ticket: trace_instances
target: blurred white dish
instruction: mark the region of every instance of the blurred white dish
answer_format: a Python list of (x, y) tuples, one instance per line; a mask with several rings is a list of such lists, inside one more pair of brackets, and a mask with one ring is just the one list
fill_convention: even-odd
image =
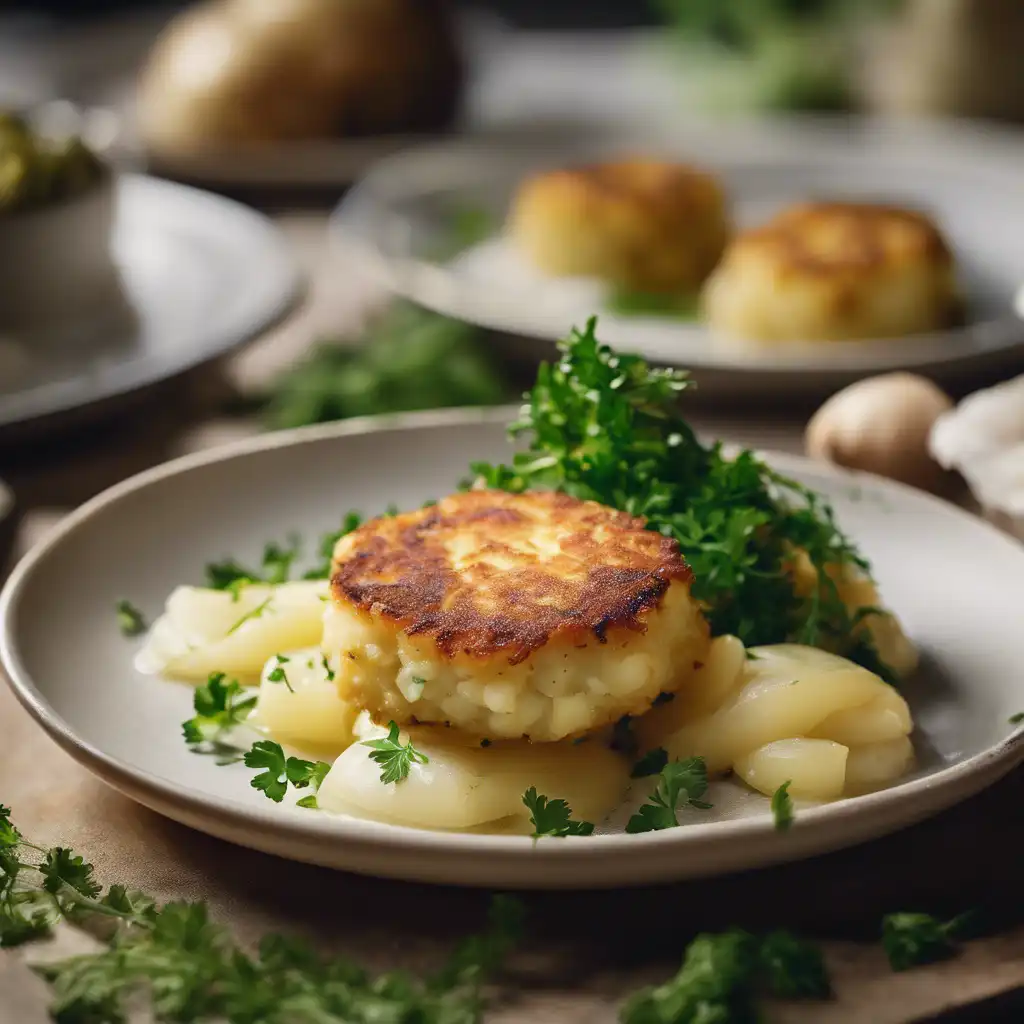
[(19, 565), (0, 598), (0, 656), (20, 700), (66, 750), (111, 785), (162, 814), (228, 840), (291, 858), (375, 875), (463, 885), (563, 888), (636, 885), (726, 872), (809, 856), (878, 836), (933, 814), (993, 782), (1024, 759), (1024, 731), (1007, 720), (1024, 706), (1019, 667), (1020, 581), (1024, 573), (1024, 550), (981, 521), (927, 495), (877, 478), (822, 467), (796, 457), (772, 456), (779, 469), (824, 493), (834, 503), (839, 521), (873, 562), (885, 600), (897, 611), (924, 655), (923, 669), (903, 690), (915, 716), (917, 766), (905, 781), (881, 792), (800, 810), (789, 832), (776, 832), (765, 799), (728, 780), (713, 784), (713, 810), (686, 817), (683, 827), (641, 835), (618, 833), (566, 840), (433, 832), (272, 805), (249, 785), (251, 771), (191, 754), (177, 724), (191, 715), (192, 688), (140, 675), (132, 665), (136, 647), (118, 633), (113, 609), (118, 598), (129, 597), (151, 616), (182, 578), (200, 579), (204, 563), (230, 552), (247, 562), (268, 540), (295, 526), (308, 540), (334, 527), (346, 508), (413, 507), (452, 488), (471, 460), (507, 458), (506, 410), (456, 411), (341, 423), (274, 435), (174, 462), (118, 485), (74, 513)]
[[(866, 374), (907, 368), (939, 377), (1024, 363), (1024, 328), (1013, 302), (1024, 275), (1024, 200), (1017, 185), (1024, 142), (1012, 134), (954, 124), (912, 124), (874, 120), (791, 118), (750, 122), (681, 121), (672, 130), (640, 125), (593, 129), (589, 138), (534, 145), (455, 141), (403, 153), (380, 162), (349, 194), (336, 212), (332, 226), (339, 241), (360, 244), (391, 289), (433, 310), (511, 335), (552, 342), (604, 305), (606, 288), (596, 281), (549, 278), (528, 267), (501, 231), (512, 192), (527, 172), (630, 153), (683, 160), (717, 173), (724, 183), (739, 227), (761, 223), (785, 205), (810, 198), (888, 203), (923, 208), (934, 215), (953, 246), (970, 311), (965, 326), (911, 337), (867, 341), (754, 345), (714, 338), (702, 324), (661, 317), (602, 315), (602, 334), (614, 346), (638, 352), (648, 358), (694, 368), (700, 381), (712, 373), (727, 377), (734, 390), (825, 392)], [(451, 224), (462, 208), (490, 220), (490, 234), (454, 255)]]
[(198, 190), (143, 176), (125, 174), (115, 182), (112, 253), (122, 286), (117, 301), (97, 304), (89, 314), (32, 330), (0, 332), (0, 431), (89, 407), (161, 381), (218, 356), (257, 335), (289, 310), (300, 294), (300, 275), (283, 239), (267, 218), (237, 203)]

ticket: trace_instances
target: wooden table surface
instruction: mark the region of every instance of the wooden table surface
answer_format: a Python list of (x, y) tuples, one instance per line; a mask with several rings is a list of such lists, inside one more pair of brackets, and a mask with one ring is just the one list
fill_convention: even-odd
[[(621, 993), (672, 972), (689, 937), (700, 929), (792, 927), (824, 939), (839, 995), (830, 1005), (771, 1006), (768, 1020), (878, 1024), (930, 1019), (942, 1010), (1024, 987), (1024, 771), (1018, 771), (997, 786), (939, 817), (887, 838), (814, 860), (717, 879), (633, 891), (526, 895), (531, 931), (526, 948), (514, 965), (510, 998), (488, 1018), (501, 1022), (611, 1022)], [(330, 948), (347, 951), (376, 966), (418, 965), (435, 959), (452, 939), (480, 925), (487, 894), (366, 879), (288, 862), (222, 843), (160, 818), (101, 785), (45, 737), (5, 688), (0, 688), (0, 802), (13, 806), (21, 829), (40, 842), (70, 845), (96, 864), (100, 878), (145, 889), (161, 899), (201, 897), (245, 939), (268, 930), (300, 929)], [(309, 302), (293, 319), (237, 356), (156, 390), (142, 407), (72, 437), (0, 452), (0, 475), (15, 487), (20, 513), (18, 548), (23, 549), (71, 508), (110, 484), (167, 458), (252, 433), (259, 425), (223, 414), (230, 395), (256, 391), (321, 333), (350, 334), (383, 298), (354, 261), (325, 256), (323, 216), (311, 213), (281, 220), (314, 281)], [(900, 908), (953, 914), (975, 906), (989, 916), (991, 936), (971, 943), (960, 958), (900, 975), (889, 972), (876, 939), (881, 915)], [(801, 418), (753, 418), (742, 410), (703, 410), (696, 426), (734, 441), (790, 451), (800, 450)], [(46, 993), (16, 952), (0, 953), (0, 1023), (25, 1024), (45, 1020)], [(975, 1007), (964, 1020), (1024, 1020), (1019, 1003), (986, 1018)], [(81, 948), (91, 940), (69, 930), (59, 937), (69, 950)]]

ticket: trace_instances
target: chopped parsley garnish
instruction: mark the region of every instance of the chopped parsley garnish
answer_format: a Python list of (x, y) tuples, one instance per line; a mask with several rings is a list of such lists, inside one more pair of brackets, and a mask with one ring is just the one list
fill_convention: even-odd
[(429, 757), (415, 749), (411, 741), (403, 745), (400, 740), (400, 731), (398, 725), (392, 721), (389, 725), (389, 732), (386, 738), (365, 741), (361, 744), (371, 749), (369, 757), (381, 766), (380, 781), (385, 784), (399, 783), (407, 778), (414, 763), (425, 764), (429, 762)]
[(232, 557), (220, 562), (208, 563), (205, 568), (205, 585), (212, 589), (231, 591), (236, 600), (242, 587), (255, 583), (279, 584), (289, 580), (291, 568), (300, 551), (299, 538), (292, 537), (286, 546), (271, 541), (265, 545), (259, 571), (246, 567)]
[(304, 574), (303, 579), (329, 579), (334, 549), (338, 541), (344, 536), (358, 528), (363, 523), (363, 517), (359, 512), (349, 511), (345, 516), (341, 525), (337, 530), (328, 532), (322, 536), (318, 544), (317, 554), (319, 560), (315, 566)]
[(625, 832), (633, 834), (666, 829), (678, 826), (677, 812), (681, 803), (700, 809), (709, 809), (711, 805), (701, 799), (706, 792), (708, 785), (707, 770), (703, 757), (692, 757), (684, 760), (669, 762), (660, 770), (658, 782), (649, 800), (628, 821)]
[(965, 925), (975, 916), (969, 913), (958, 916), (946, 922), (926, 913), (901, 912), (887, 915), (882, 921), (882, 944), (893, 970), (900, 971), (948, 958), (956, 952), (956, 940), (962, 936)]
[(321, 661), (326, 677), (327, 681), (334, 681), (335, 677), (335, 672), (332, 668), (326, 654), (325, 653), (321, 655)]
[[(247, 767), (264, 769), (249, 782), (252, 787), (262, 792), (271, 800), (281, 803), (290, 785), (296, 788), (312, 787), (315, 794), (331, 767), (327, 762), (307, 760), (286, 756), (280, 744), (272, 741), (257, 741), (244, 756), (244, 762)], [(299, 803), (304, 807), (316, 807), (315, 798), (307, 798)]]
[(275, 655), (276, 664), (272, 670), (268, 673), (267, 678), (268, 682), (283, 682), (289, 691), (293, 693), (295, 692), (287, 677), (284, 666), (290, 662), (290, 658), (279, 653)]
[(224, 758), (226, 763), (240, 759), (224, 741), (229, 731), (243, 723), (253, 709), (257, 699), (256, 695), (248, 695), (237, 680), (227, 680), (225, 674), (217, 672), (210, 675), (206, 683), (196, 688), (193, 697), (194, 717), (182, 723), (183, 734), (187, 744), (197, 753), (212, 753)]
[(116, 603), (116, 612), (118, 625), (122, 634), (127, 637), (133, 637), (143, 634), (148, 627), (142, 612), (128, 600), (122, 599)]
[(788, 999), (797, 998), (825, 999), (831, 995), (831, 986), (823, 956), (818, 946), (785, 930), (780, 930), (768, 934), (761, 939), (758, 950), (758, 960), (760, 976), (769, 992), (775, 997)]
[(254, 952), (212, 919), (204, 901), (159, 904), (144, 894), (114, 884), (104, 892), (91, 867), (81, 856), (62, 848), (45, 849), (26, 841), (11, 823), (9, 809), (0, 807), (0, 946), (9, 947), (48, 937), (59, 923), (66, 921), (85, 928), (103, 943), (96, 951), (61, 959), (50, 958), (36, 970), (50, 983), (52, 1017), (67, 1024), (94, 1024), (140, 1017), (194, 1024), (217, 1020), (237, 1024), (346, 1021), (350, 1024), (480, 1024), (485, 1006), (484, 985), (496, 975), (523, 931), (523, 907), (517, 900), (503, 896), (492, 897), (486, 931), (461, 941), (440, 971), (423, 978), (402, 971), (376, 976), (349, 959), (327, 957), (315, 947), (292, 935), (266, 934)]
[(660, 774), (668, 763), (668, 755), (666, 749), (658, 747), (649, 751), (635, 763), (631, 773), (631, 778), (637, 779)]
[[(816, 493), (775, 471), (749, 450), (728, 456), (720, 444), (703, 444), (679, 412), (678, 401), (692, 383), (683, 371), (653, 368), (637, 356), (616, 353), (598, 341), (593, 320), (562, 343), (560, 361), (542, 365), (512, 436), (528, 435), (529, 445), (516, 453), (510, 465), (473, 464), (474, 477), (490, 487), (516, 492), (528, 489), (556, 489), (646, 518), (649, 528), (677, 540), (694, 572), (693, 595), (704, 606), (714, 634), (736, 634), (747, 647), (788, 641), (829, 648), (892, 680), (894, 674), (882, 663), (864, 627), (841, 599), (834, 576), (844, 571), (867, 573), (868, 564), (837, 526), (830, 506)], [(794, 552), (803, 551), (818, 574), (819, 585), (808, 594), (798, 592), (793, 569)]]
[(594, 831), (594, 823), (573, 820), (571, 808), (565, 800), (561, 799), (550, 800), (545, 796), (538, 794), (535, 787), (531, 787), (523, 794), (523, 803), (530, 812), (530, 821), (534, 828), (532, 835), (534, 840), (544, 837), (590, 836)]
[(700, 310), (698, 293), (658, 293), (621, 289), (615, 289), (608, 295), (605, 304), (609, 312), (622, 316), (644, 316), (694, 321), (698, 318)]
[(231, 635), (247, 622), (258, 618), (266, 612), (270, 606), (273, 600), (273, 595), (270, 595), (262, 602), (240, 617), (227, 631), (227, 635)]
[(1024, 712), (1019, 712), (1012, 715), (1008, 720), (1010, 724), (1015, 725), (1019, 724), (1024, 721)]
[(787, 780), (778, 787), (771, 798), (770, 805), (774, 820), (775, 829), (779, 831), (789, 830), (794, 818), (793, 803), (788, 791), (792, 780)]

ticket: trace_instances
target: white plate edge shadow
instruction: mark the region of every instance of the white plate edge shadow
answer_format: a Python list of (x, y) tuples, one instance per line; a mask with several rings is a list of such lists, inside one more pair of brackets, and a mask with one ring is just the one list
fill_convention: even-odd
[[(286, 807), (256, 809), (233, 800), (180, 789), (170, 780), (123, 762), (84, 740), (49, 705), (21, 660), (13, 621), (21, 593), (36, 566), (89, 519), (128, 494), (195, 468), (250, 453), (389, 429), (409, 429), (507, 422), (514, 410), (504, 407), (490, 410), (449, 410), (364, 418), (270, 434), (183, 457), (145, 471), (104, 491), (71, 514), (17, 564), (0, 594), (0, 660), (17, 699), (64, 750), (104, 782), (157, 813), (233, 843), (296, 860), (382, 877), (462, 886), (526, 888), (594, 888), (635, 886), (719, 874), (812, 856), (875, 838), (930, 816), (989, 786), (1024, 760), (1024, 724), (985, 750), (932, 773), (880, 791), (801, 811), (788, 832), (776, 832), (769, 814), (639, 835), (617, 834), (533, 843), (528, 838), (434, 832), (357, 819), (329, 818)], [(924, 499), (992, 534), (1022, 558), (1024, 550), (994, 526), (942, 500), (871, 474), (853, 473), (813, 463), (815, 470), (844, 481), (868, 483)], [(808, 459), (777, 453), (767, 453), (779, 468), (808, 466)], [(668, 856), (674, 849), (681, 855), (700, 853), (698, 862), (681, 865)], [(467, 863), (487, 858), (489, 867), (467, 872)]]
[(245, 204), (203, 189), (144, 174), (123, 172), (118, 175), (119, 189), (142, 189), (217, 206), (264, 236), (265, 256), (275, 263), (279, 278), (278, 287), (269, 295), (261, 297), (258, 307), (248, 310), (248, 319), (235, 329), (214, 334), (205, 349), (189, 348), (185, 354), (176, 358), (137, 358), (120, 360), (96, 372), (87, 369), (65, 378), (45, 381), (0, 396), (0, 429), (60, 415), (117, 398), (173, 378), (230, 353), (277, 325), (299, 307), (306, 294), (308, 282), (285, 238), (270, 217)]

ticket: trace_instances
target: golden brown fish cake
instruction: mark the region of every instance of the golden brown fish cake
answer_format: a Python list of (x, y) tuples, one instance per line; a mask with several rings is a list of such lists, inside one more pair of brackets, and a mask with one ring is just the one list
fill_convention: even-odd
[(720, 264), (704, 286), (704, 306), (710, 326), (724, 334), (764, 341), (821, 341), (904, 336), (949, 326), (961, 315), (953, 255), (936, 225), (925, 214), (895, 207), (852, 203), (804, 203), (790, 208), (763, 226), (737, 235), (728, 246)]
[(510, 234), (534, 265), (555, 276), (596, 276), (620, 288), (653, 292), (683, 292), (696, 290), (718, 262), (729, 233), (725, 194), (713, 176), (689, 166), (643, 159), (624, 159), (618, 161), (540, 173), (522, 182), (509, 217)]
[(687, 679), (707, 647), (708, 627), (688, 588), (693, 576), (674, 542), (645, 528), (644, 521), (598, 504), (548, 492), (471, 491), (447, 497), (434, 506), (369, 523), (338, 541), (331, 580), (332, 601), (325, 618), (324, 647), (340, 655), (339, 692), (382, 722), (446, 724), (479, 739), (523, 737), (545, 742), (579, 734), (646, 710), (660, 692), (673, 691)]

